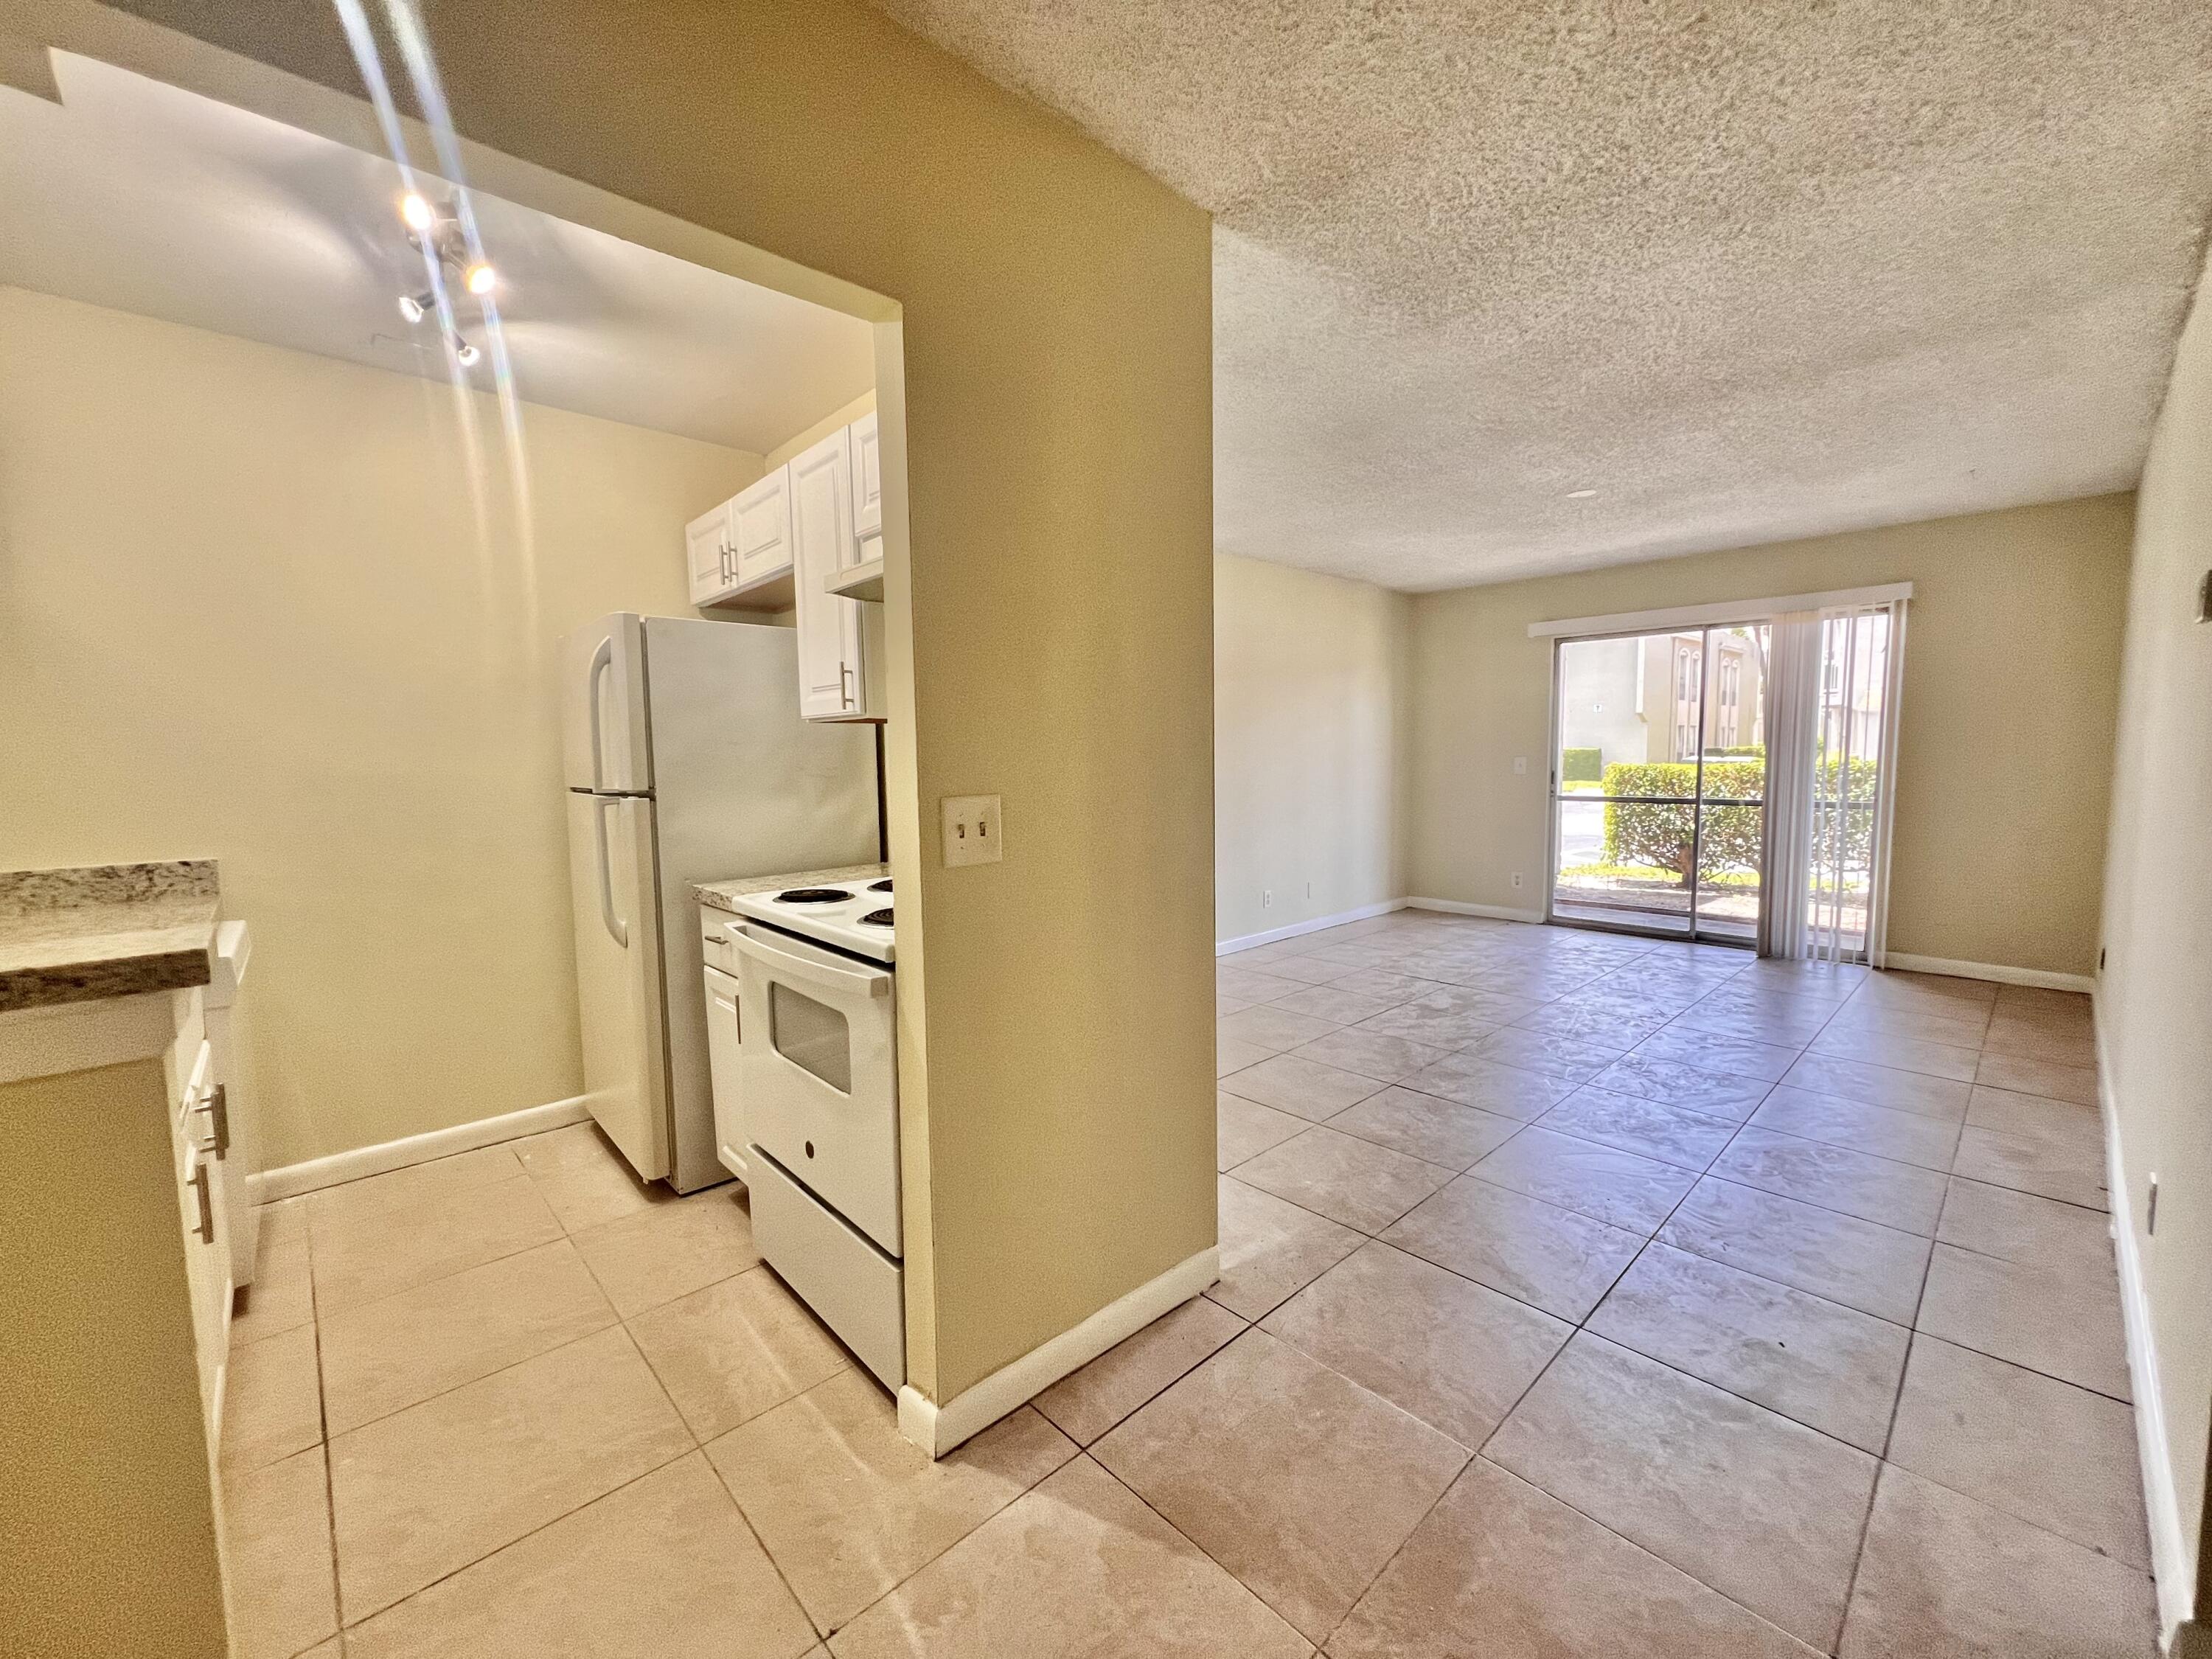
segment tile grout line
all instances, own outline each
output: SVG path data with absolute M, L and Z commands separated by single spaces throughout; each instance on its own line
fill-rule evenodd
M 1316 1656 L 1322 1654 L 1324 1644 L 1313 1641 L 1284 1613 L 1263 1596 L 1231 1568 L 1206 1549 L 1204 1546 L 1188 1535 L 1142 1493 L 1123 1479 L 1113 1469 L 1101 1460 L 1092 1455 L 1089 1448 L 1079 1448 L 1078 1455 L 1089 1461 L 1110 1480 L 1130 1494 L 1133 1498 L 1155 1516 L 1177 1537 L 1181 1539 L 1202 1558 L 1212 1564 L 1248 1596 L 1264 1608 L 1301 1640 L 1305 1640 Z M 1258 1328 L 1255 1322 L 1247 1329 Z M 1136 1413 L 1133 1411 L 1128 1416 L 1133 1417 Z M 1156 1395 L 1152 1398 L 1158 1399 L 1161 1395 Z
M 621 1481 L 585 1502 L 533 1526 L 464 1563 L 459 1565 L 361 1618 L 342 1625 L 341 1634 L 356 1630 L 414 1601 L 430 1591 L 587 1509 L 660 1473 L 700 1449 L 696 1444 Z
M 546 1356 L 600 1335 L 609 1329 L 621 1328 L 627 1333 L 629 1321 L 615 1310 L 610 1299 L 607 1303 L 608 1311 L 614 1316 L 608 1322 L 595 1328 L 551 1344 L 532 1353 L 507 1362 L 462 1381 L 437 1389 L 404 1405 L 386 1411 L 376 1416 L 349 1425 L 338 1432 L 340 1436 L 349 1435 L 388 1421 L 416 1407 L 448 1396 L 476 1384 L 505 1374 Z M 741 1277 L 764 1264 L 756 1262 L 750 1266 L 697 1287 L 694 1291 L 684 1292 L 685 1296 L 692 1295 Z M 635 1318 L 661 1310 L 684 1297 L 678 1297 L 639 1310 L 639 1314 L 629 1316 Z M 644 1358 L 648 1369 L 653 1370 L 650 1358 L 640 1349 L 640 1357 Z M 605 1300 L 603 1288 L 599 1293 Z M 687 1422 L 685 1425 L 687 1432 L 690 1431 Z M 655 1370 L 655 1381 L 659 1382 L 658 1374 Z M 678 1411 L 678 1416 L 682 1419 L 682 1413 Z M 634 1335 L 631 1340 L 635 1347 L 635 1344 Z M 599 1288 L 595 1279 L 594 1286 Z
M 1486 1462 L 1490 1461 L 1485 1455 L 1487 1448 L 1504 1430 L 1513 1416 L 1571 1345 L 1577 1336 L 1587 1333 L 1601 1342 L 1611 1340 L 1589 1329 L 1589 1322 L 1610 1298 L 1620 1284 L 1656 1243 L 1659 1243 L 1658 1234 L 1696 1188 L 1694 1184 L 1669 1209 L 1667 1215 L 1645 1239 L 1644 1243 L 1617 1275 L 1610 1281 L 1589 1310 L 1581 1318 L 1574 1322 L 1574 1331 L 1547 1362 L 1544 1367 L 1516 1398 L 1512 1407 L 1501 1417 L 1489 1436 L 1486 1437 L 1483 1447 L 1477 1449 L 1476 1457 Z M 1774 1622 L 1748 1607 L 1724 1590 L 1653 1551 L 1649 1549 L 1617 1530 L 1598 1517 L 1585 1511 L 1540 1483 L 1531 1480 L 1528 1483 L 1536 1490 L 1577 1513 L 1610 1535 L 1615 1537 L 1660 1561 L 1742 1611 L 1753 1618 L 1772 1626 Z M 1642 1355 L 1639 1351 L 1623 1345 L 1616 1345 L 1623 1346 L 1625 1351 L 1634 1353 L 1694 1382 L 1704 1382 L 1732 1398 L 1740 1400 L 1756 1409 L 1768 1412 L 1784 1421 L 1796 1423 L 1796 1419 L 1756 1401 L 1749 1401 L 1731 1390 L 1710 1382 L 1654 1356 Z M 1850 1585 L 1847 1581 L 1841 1603 L 1843 1612 L 1839 1614 L 1837 1632 L 1837 1643 L 1840 1642 L 1842 1628 L 1848 1617 L 1850 1604 Z M 1796 1424 L 1800 1427 L 1832 1443 L 1863 1454 L 1863 1449 L 1854 1447 L 1808 1425 Z M 1501 1463 L 1497 1466 L 1510 1476 L 1515 1473 Z M 1720 1152 L 1724 1154 L 1728 1145 L 1734 1145 L 1734 1135 Z M 1873 1486 L 1870 1482 L 1869 1500 L 1870 1508 Z M 1825 1650 L 1832 1653 L 1836 1644 L 1832 1644 Z M 1528 1480 L 1525 1476 L 1515 1475 L 1516 1479 Z M 1854 1576 L 1857 1559 L 1854 1557 Z M 1900 1369 L 1900 1387 L 1903 1374 Z M 1716 1159 L 1722 1154 L 1717 1152 Z
M 743 1525 L 775 1573 L 778 1580 L 799 1611 L 809 1629 L 813 1632 L 817 1644 L 825 1644 L 830 1632 L 820 1625 L 791 1583 L 782 1564 L 778 1560 L 733 1491 L 730 1487 L 728 1481 L 720 1466 L 702 1443 L 699 1449 L 708 1469 Z M 728 1432 L 735 1432 L 737 1428 L 744 1426 L 742 1423 L 732 1427 Z M 747 1423 L 756 1419 L 747 1419 Z M 794 1395 L 793 1399 L 802 1397 Z
M 313 1273 L 314 1249 L 310 1214 L 303 1209 L 299 1223 L 308 1263 L 310 1326 L 313 1334 L 319 1425 L 324 1480 L 325 1535 L 330 1553 L 330 1603 L 334 1630 L 343 1656 L 346 1649 L 344 1611 L 341 1589 L 339 1543 L 336 1524 L 336 1483 L 334 1457 L 328 1423 L 328 1407 L 323 1372 L 320 1291 Z

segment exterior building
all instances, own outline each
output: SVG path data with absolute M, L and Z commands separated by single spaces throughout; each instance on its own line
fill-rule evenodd
M 1705 635 L 1694 631 L 1573 642 L 1565 651 L 1562 666 L 1562 748 L 1566 750 L 1597 749 L 1596 764 L 1582 768 L 1595 782 L 1607 764 L 1694 760 L 1698 751 L 1702 703 L 1706 755 L 1762 744 L 1765 642 L 1760 629 L 1714 629 L 1710 635 L 1711 661 L 1705 660 Z

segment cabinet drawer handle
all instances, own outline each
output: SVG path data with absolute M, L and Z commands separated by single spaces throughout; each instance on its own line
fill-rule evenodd
M 220 1158 L 226 1155 L 231 1143 L 231 1134 L 228 1115 L 227 1085 L 217 1084 L 204 1098 L 198 1109 L 207 1115 L 210 1129 L 210 1142 L 204 1150 Z
M 215 1229 L 207 1165 L 204 1163 L 195 1164 L 191 1179 L 198 1207 L 198 1220 L 194 1229 L 196 1235 L 204 1243 L 212 1243 L 215 1239 Z

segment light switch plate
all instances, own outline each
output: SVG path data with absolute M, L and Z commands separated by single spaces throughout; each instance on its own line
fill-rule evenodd
M 946 867 L 999 862 L 1002 856 L 1001 798 L 994 795 L 942 798 L 943 862 Z

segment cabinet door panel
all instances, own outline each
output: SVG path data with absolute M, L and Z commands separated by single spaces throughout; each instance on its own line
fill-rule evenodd
M 843 428 L 793 460 L 789 467 L 794 552 L 794 595 L 801 714 L 811 719 L 850 719 L 866 708 L 857 601 L 827 593 L 823 581 L 850 562 L 854 540 L 851 520 L 849 428 Z
M 742 1179 L 748 1174 L 744 1152 L 746 1139 L 740 1091 L 742 1028 L 738 977 L 709 965 L 703 970 L 707 1010 L 712 1098 L 718 1156 L 723 1165 Z
M 741 588 L 785 574 L 793 565 L 789 468 L 779 467 L 737 495 L 728 505 L 734 568 L 734 586 Z
M 882 526 L 881 473 L 878 416 L 872 411 L 850 427 L 854 505 L 853 514 L 855 547 L 847 563 L 860 562 L 860 543 L 880 534 Z
M 714 604 L 734 586 L 727 537 L 727 502 L 692 521 L 685 529 L 690 599 L 696 606 Z

